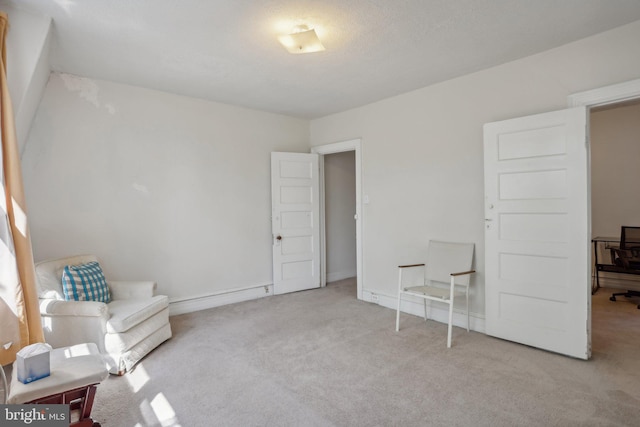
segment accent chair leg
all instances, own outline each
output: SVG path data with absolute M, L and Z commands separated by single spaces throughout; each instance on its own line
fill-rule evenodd
M 469 296 L 468 289 L 467 287 L 466 298 L 466 303 L 467 321 L 467 332 L 471 331 L 470 330 L 470 322 L 469 303 Z
M 447 348 L 451 348 L 452 334 L 452 327 L 453 307 L 453 302 L 452 300 L 448 302 L 450 307 L 449 310 L 448 333 L 447 342 Z
M 398 297 L 397 307 L 396 322 L 396 332 L 398 332 L 399 331 L 400 315 L 401 295 L 401 293 L 399 290 Z

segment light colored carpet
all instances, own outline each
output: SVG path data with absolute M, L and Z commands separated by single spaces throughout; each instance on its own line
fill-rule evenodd
M 173 338 L 148 355 L 133 372 L 122 377 L 111 377 L 99 386 L 93 414 L 103 427 L 178 426 L 186 427 L 235 426 L 597 426 L 640 425 L 640 312 L 629 301 L 608 302 L 609 290 L 601 289 L 593 300 L 593 358 L 589 361 L 577 360 L 455 328 L 452 349 L 446 350 L 446 325 L 403 314 L 400 333 L 394 332 L 394 310 L 356 300 L 354 280 L 345 280 L 321 289 L 278 296 L 172 317 Z

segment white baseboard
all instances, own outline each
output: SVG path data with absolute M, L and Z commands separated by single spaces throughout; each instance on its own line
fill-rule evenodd
M 269 283 L 245 288 L 229 290 L 213 294 L 196 297 L 170 301 L 169 308 L 170 316 L 188 313 L 235 303 L 266 297 L 273 295 L 273 284 Z M 397 297 L 367 290 L 363 290 L 363 301 L 374 303 L 395 310 L 397 303 Z M 407 299 L 402 300 L 401 312 L 423 317 L 424 313 L 422 300 Z M 448 310 L 446 306 L 434 302 L 430 308 L 430 319 L 446 324 L 448 320 Z M 470 312 L 470 329 L 485 334 L 485 319 L 483 315 Z M 459 327 L 466 328 L 466 317 L 463 312 L 454 308 L 453 324 Z M 349 275 L 343 278 L 353 277 Z M 389 326 L 395 327 L 395 324 Z
M 240 302 L 261 298 L 273 295 L 273 284 L 269 283 L 245 288 L 229 290 L 213 294 L 179 300 L 170 301 L 169 306 L 169 316 L 178 315 Z
M 357 273 L 355 269 L 353 270 L 328 273 L 327 274 L 326 282 L 329 283 L 349 278 L 356 277 Z
M 363 290 L 363 301 L 371 302 L 395 310 L 397 309 L 397 296 L 391 296 L 367 290 Z M 422 318 L 424 315 L 424 308 L 422 299 L 409 299 L 409 295 L 406 300 L 404 296 L 401 305 L 401 312 L 418 316 Z M 434 301 L 429 308 L 429 319 L 442 323 L 448 324 L 448 306 Z M 482 333 L 485 333 L 485 316 L 477 313 L 470 312 L 470 330 Z M 453 325 L 466 329 L 466 314 L 455 308 L 454 307 L 453 320 Z M 395 323 L 389 326 L 395 328 Z M 402 329 L 402 320 L 400 326 Z

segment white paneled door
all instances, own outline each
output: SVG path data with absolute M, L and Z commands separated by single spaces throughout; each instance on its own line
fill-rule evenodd
M 320 287 L 320 247 L 319 243 L 320 229 L 319 177 L 318 154 L 272 152 L 271 158 L 272 218 L 273 248 L 273 272 L 274 294 L 280 294 Z
M 490 335 L 582 359 L 590 358 L 590 217 L 588 153 L 586 133 L 587 108 L 579 107 L 570 109 L 486 124 L 484 128 L 485 182 L 485 288 L 486 332 Z

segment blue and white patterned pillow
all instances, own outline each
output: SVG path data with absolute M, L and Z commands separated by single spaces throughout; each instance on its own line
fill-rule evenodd
M 110 292 L 103 272 L 98 262 L 94 261 L 88 263 L 74 266 L 68 265 L 64 267 L 62 277 L 63 292 L 66 300 L 85 301 L 97 301 L 107 303 L 111 300 Z

